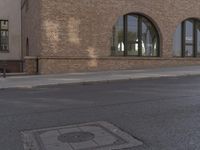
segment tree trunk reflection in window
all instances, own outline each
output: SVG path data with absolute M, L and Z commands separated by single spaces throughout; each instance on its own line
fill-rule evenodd
M 157 56 L 157 42 L 158 44 L 156 31 L 155 29 L 147 19 L 143 18 L 142 21 L 142 55 L 145 56 Z
M 113 28 L 113 38 L 114 36 L 113 40 L 114 52 L 113 50 L 114 55 L 124 55 L 124 48 L 125 50 L 124 41 L 124 18 L 122 17 L 120 17 L 117 22 L 115 26 Z
M 139 47 L 138 42 L 139 44 L 138 35 L 138 17 L 133 15 L 128 15 L 127 20 L 128 24 L 127 22 L 127 55 L 132 56 L 138 56 L 139 52 L 138 51 L 139 48 L 138 45 Z
M 154 57 L 159 56 L 159 35 L 155 27 L 152 23 L 152 22 L 143 16 L 136 14 L 129 14 L 119 18 L 116 24 L 113 29 L 113 54 L 115 55 L 136 56 L 152 56 Z

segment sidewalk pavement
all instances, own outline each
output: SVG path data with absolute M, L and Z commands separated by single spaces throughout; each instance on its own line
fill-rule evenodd
M 148 78 L 169 77 L 187 76 L 196 75 L 200 75 L 200 66 L 185 66 L 183 67 L 177 67 L 163 68 L 155 69 L 135 70 L 131 70 L 109 71 L 98 72 L 76 73 L 72 73 L 53 75 L 46 75 L 24 76 L 13 76 L 5 78 L 0 77 L 0 89 L 13 88 L 30 88 L 39 86 L 52 85 L 66 84 L 79 83 L 99 82 L 103 82 L 120 80 L 139 79 Z

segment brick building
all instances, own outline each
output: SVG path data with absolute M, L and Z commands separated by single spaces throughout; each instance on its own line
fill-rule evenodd
M 48 74 L 55 73 L 90 71 L 127 69 L 147 68 L 171 66 L 184 65 L 200 65 L 200 1 L 198 0 L 22 0 L 22 49 L 25 63 L 24 66 L 25 71 L 32 73 Z

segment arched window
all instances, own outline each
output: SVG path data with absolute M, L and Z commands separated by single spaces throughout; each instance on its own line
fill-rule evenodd
M 177 27 L 174 37 L 173 42 L 173 55 L 179 57 L 195 57 L 200 56 L 200 20 L 194 19 L 188 19 L 184 21 Z
M 26 56 L 29 56 L 29 38 L 27 38 L 26 41 Z
M 113 28 L 113 42 L 112 53 L 113 55 L 128 56 L 155 56 L 153 57 L 159 56 L 159 35 L 155 27 L 151 21 L 145 17 L 137 14 L 129 14 L 119 18 L 117 22 Z

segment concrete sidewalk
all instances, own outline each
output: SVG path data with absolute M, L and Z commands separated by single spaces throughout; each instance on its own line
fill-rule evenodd
M 79 83 L 97 82 L 112 81 L 120 80 L 137 79 L 148 78 L 169 77 L 185 76 L 194 75 L 200 75 L 200 66 L 186 66 L 184 67 L 163 68 L 157 69 L 133 70 L 108 71 L 100 72 L 75 73 L 71 73 L 55 75 L 46 75 L 24 76 L 16 76 L 4 78 L 0 77 L 0 89 L 13 88 L 30 88 L 39 86 L 50 85 L 66 84 Z

